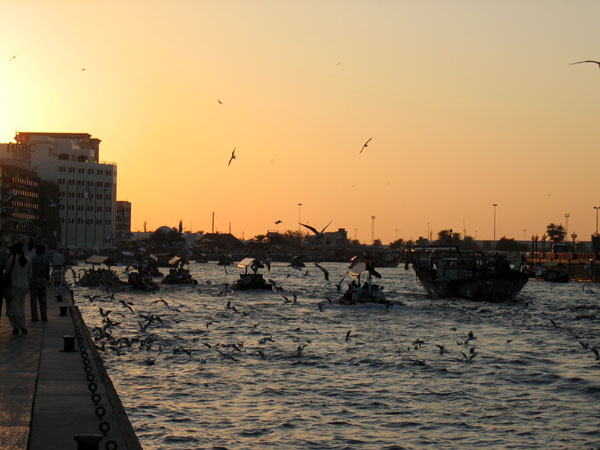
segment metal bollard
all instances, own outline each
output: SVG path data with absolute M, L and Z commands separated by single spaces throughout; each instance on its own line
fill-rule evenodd
M 65 304 L 65 306 L 60 305 L 62 306 L 59 306 L 60 312 L 60 316 L 67 316 L 68 308 Z
M 64 342 L 64 346 L 63 351 L 66 352 L 73 352 L 75 351 L 75 347 L 74 345 L 75 341 L 75 337 L 70 335 L 64 335 L 63 338 Z
M 99 444 L 102 440 L 104 436 L 97 434 L 78 434 L 73 436 L 75 441 L 77 442 L 77 450 L 99 450 Z

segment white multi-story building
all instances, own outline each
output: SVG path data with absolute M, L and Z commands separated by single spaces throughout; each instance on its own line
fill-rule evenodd
M 115 208 L 117 184 L 117 166 L 113 163 L 100 163 L 99 158 L 99 145 L 101 141 L 86 133 L 58 133 L 18 132 L 15 138 L 16 143 L 0 144 L 0 153 L 19 154 L 19 159 L 30 161 L 31 169 L 37 172 L 40 179 L 56 182 L 59 187 L 59 199 L 52 199 L 59 206 L 60 230 L 60 246 L 72 248 L 100 248 L 115 247 Z

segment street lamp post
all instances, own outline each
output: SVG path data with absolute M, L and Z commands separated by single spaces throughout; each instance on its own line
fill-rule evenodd
M 565 239 L 568 235 L 568 220 L 570 216 L 570 214 L 566 213 L 565 215 L 564 213 L 565 221 Z
M 374 245 L 374 223 L 376 216 L 371 216 L 372 222 L 372 245 Z
M 573 232 L 571 235 L 571 237 L 573 241 L 573 252 L 575 255 L 576 251 L 576 242 L 577 234 Z
M 599 206 L 595 206 L 593 207 L 596 211 L 596 230 L 595 232 L 597 236 L 598 234 L 598 211 L 600 208 Z
M 525 227 L 524 232 L 524 241 L 526 241 L 526 238 L 527 230 Z
M 495 203 L 491 205 L 494 207 L 494 216 L 493 233 L 493 238 L 494 244 L 496 241 L 496 209 L 498 205 L 498 204 Z
M 302 203 L 298 203 L 297 205 L 299 209 L 298 228 L 299 233 L 301 233 L 301 206 L 303 205 Z

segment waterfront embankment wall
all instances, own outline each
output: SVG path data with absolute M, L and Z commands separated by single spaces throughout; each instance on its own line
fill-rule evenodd
M 141 446 L 90 336 L 84 321 L 75 305 L 70 291 L 50 289 L 48 297 L 48 322 L 31 322 L 29 315 L 29 299 L 25 298 L 28 334 L 13 334 L 11 326 L 5 314 L 5 304 L 0 319 L 0 447 L 20 450 L 77 449 L 83 438 L 95 443 L 82 448 L 117 449 L 141 450 Z

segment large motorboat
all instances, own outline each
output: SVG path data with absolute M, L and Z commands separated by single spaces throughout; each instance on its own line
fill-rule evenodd
M 493 253 L 467 250 L 462 250 L 455 246 L 443 247 L 406 247 L 406 270 L 411 262 L 418 278 L 429 295 L 434 298 L 441 297 L 454 297 L 478 300 L 490 300 L 497 301 L 514 299 L 528 281 L 528 275 L 511 267 L 505 256 L 497 252 Z

